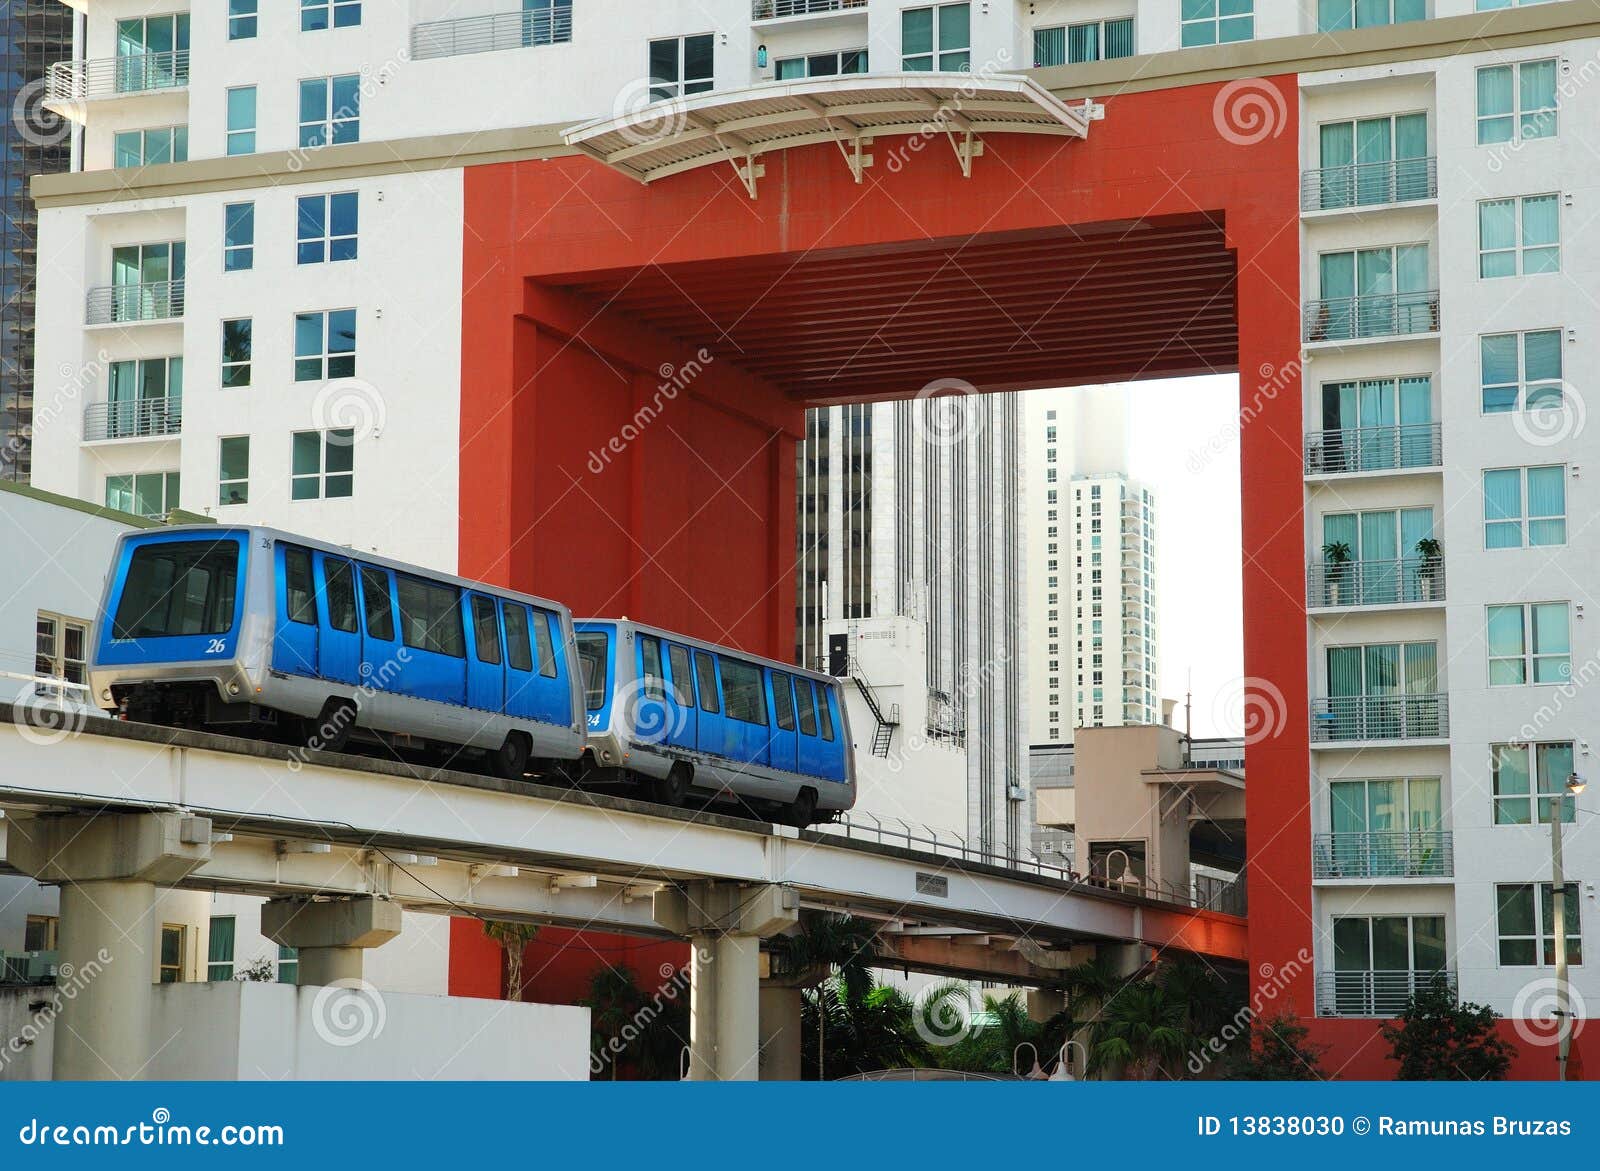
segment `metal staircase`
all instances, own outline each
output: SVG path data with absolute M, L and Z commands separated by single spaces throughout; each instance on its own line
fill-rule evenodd
M 900 725 L 900 709 L 898 704 L 891 704 L 886 711 L 880 705 L 872 688 L 861 675 L 857 663 L 852 659 L 849 664 L 850 677 L 865 701 L 876 722 L 871 745 L 871 755 L 883 758 L 888 757 L 895 728 Z

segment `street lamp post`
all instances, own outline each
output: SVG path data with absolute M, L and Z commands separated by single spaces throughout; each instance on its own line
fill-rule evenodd
M 1556 990 L 1558 1080 L 1566 1081 L 1572 1034 L 1565 915 L 1565 884 L 1562 849 L 1562 829 L 1566 804 L 1569 799 L 1573 800 L 1576 814 L 1575 797 L 1584 791 L 1587 783 L 1576 773 L 1571 773 L 1566 781 L 1563 793 L 1557 795 L 1552 811 L 1551 824 L 1553 934 Z

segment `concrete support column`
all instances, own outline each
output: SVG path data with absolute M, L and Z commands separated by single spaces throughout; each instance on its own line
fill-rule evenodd
M 801 987 L 777 986 L 763 986 L 760 991 L 759 1016 L 760 1079 L 772 1081 L 799 1081 L 802 1075 L 802 1009 L 803 999 Z
M 749 886 L 727 883 L 692 883 L 685 889 L 660 891 L 655 897 L 655 919 L 666 928 L 690 937 L 694 952 L 691 963 L 691 1001 L 690 1080 L 755 1080 L 759 1077 L 761 1044 L 760 1007 L 760 939 L 783 931 L 798 921 L 798 893 L 777 885 Z
M 261 933 L 278 944 L 297 948 L 299 959 L 298 984 L 304 986 L 358 985 L 363 979 L 363 950 L 380 946 L 399 935 L 403 921 L 400 905 L 368 896 L 320 901 L 300 897 L 269 900 L 262 908 Z
M 152 1058 L 151 1025 L 158 972 L 155 951 L 161 925 L 155 919 L 156 887 L 176 884 L 210 859 L 210 819 L 165 812 L 7 819 L 7 860 L 21 872 L 61 887 L 58 986 L 62 992 L 55 1026 L 52 1075 L 56 1080 L 113 1080 L 139 1077 Z

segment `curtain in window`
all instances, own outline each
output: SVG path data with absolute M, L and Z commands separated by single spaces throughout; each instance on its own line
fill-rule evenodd
M 1562 335 L 1560 330 L 1544 330 L 1523 334 L 1523 369 L 1527 390 L 1524 405 L 1529 408 L 1543 406 L 1557 407 L 1561 404 L 1562 352 Z
M 1418 543 L 1435 535 L 1432 508 L 1417 508 L 1400 510 L 1400 534 L 1399 557 L 1403 564 L 1403 570 L 1400 582 L 1400 601 L 1423 601 L 1421 581 L 1422 573 L 1422 555 L 1418 550 Z
M 1319 287 L 1321 298 L 1330 303 L 1325 308 L 1325 320 L 1319 324 L 1319 332 L 1313 335 L 1314 340 L 1341 340 L 1351 338 L 1354 325 L 1353 307 L 1348 300 L 1356 295 L 1355 258 L 1353 252 L 1323 254 L 1319 258 Z
M 1408 828 L 1414 832 L 1425 832 L 1437 830 L 1442 822 L 1442 786 L 1439 778 L 1413 778 L 1408 781 Z
M 1523 199 L 1521 205 L 1522 222 L 1523 270 L 1525 274 L 1554 272 L 1559 270 L 1559 223 L 1558 200 L 1554 194 Z
M 208 950 L 208 978 L 215 980 L 227 980 L 232 978 L 232 967 L 234 956 L 236 923 L 234 917 L 218 917 L 210 919 Z
M 1360 427 L 1364 430 L 1360 467 L 1364 470 L 1380 469 L 1394 466 L 1393 437 L 1391 429 L 1395 422 L 1395 385 L 1392 379 L 1363 381 L 1360 385 L 1359 397 L 1360 411 Z
M 1124 58 L 1134 55 L 1134 22 L 1132 18 L 1117 19 L 1104 22 L 1104 56 L 1108 59 Z
M 1360 563 L 1360 600 L 1367 605 L 1398 601 L 1398 576 L 1395 561 L 1398 555 L 1396 514 L 1392 511 L 1385 510 L 1360 513 L 1360 542 L 1358 556 Z
M 1055 66 L 1066 62 L 1066 30 L 1061 27 L 1035 29 L 1033 35 L 1035 67 Z
M 1366 337 L 1394 333 L 1397 322 L 1395 291 L 1395 250 L 1384 248 L 1360 251 L 1356 255 L 1356 294 L 1361 299 L 1357 312 L 1357 336 Z
M 1515 334 L 1500 334 L 1480 337 L 1480 361 L 1482 392 L 1482 409 L 1484 413 L 1501 413 L 1515 411 L 1519 405 L 1519 388 L 1520 370 L 1519 353 L 1520 337 Z M 1558 360 L 1557 370 L 1559 375 L 1559 347 L 1554 351 Z
M 1440 690 L 1437 671 L 1437 648 L 1435 643 L 1414 643 L 1405 645 L 1403 656 L 1406 699 L 1404 708 L 1405 734 L 1409 736 L 1437 736 L 1442 732 Z
M 1480 275 L 1485 278 L 1512 276 L 1516 273 L 1517 218 L 1515 198 L 1481 202 L 1479 206 Z
M 1478 69 L 1477 77 L 1478 144 L 1483 145 L 1512 141 L 1513 136 L 1513 68 L 1508 66 Z
M 1356 124 L 1357 201 L 1361 206 L 1391 202 L 1394 198 L 1388 165 L 1393 159 L 1393 121 L 1389 118 L 1362 120 Z
M 1398 397 L 1400 429 L 1399 438 L 1398 467 L 1429 467 L 1433 461 L 1431 376 L 1402 378 L 1399 382 Z
M 1519 68 L 1519 78 L 1521 114 L 1520 136 L 1524 138 L 1540 138 L 1554 135 L 1556 127 L 1556 63 L 1552 60 L 1523 63 Z M 1507 104 L 1509 102 L 1510 80 L 1509 71 L 1505 83 Z
M 1413 916 L 1412 921 L 1414 971 L 1429 973 L 1443 970 L 1447 965 L 1444 918 L 1440 916 Z
M 1353 28 L 1354 9 L 1351 0 L 1318 0 L 1318 31 L 1329 31 Z
M 1489 679 L 1492 686 L 1525 683 L 1525 644 L 1522 606 L 1490 606 L 1487 611 L 1486 630 L 1487 649 L 1489 660 Z
M 1564 466 L 1530 468 L 1527 471 L 1528 521 L 1528 544 L 1532 546 L 1564 544 L 1566 540 Z
M 1351 206 L 1354 194 L 1354 179 L 1352 167 L 1354 160 L 1354 128 L 1351 122 L 1324 124 L 1320 129 L 1321 207 L 1325 209 Z
M 1395 202 L 1428 198 L 1430 193 L 1427 178 L 1428 132 L 1426 115 L 1419 113 L 1399 116 L 1394 119 L 1394 185 L 1391 197 Z
M 1366 812 L 1365 781 L 1345 781 L 1330 783 L 1331 818 L 1330 823 L 1332 831 L 1336 834 L 1361 833 L 1367 830 Z
M 1491 764 L 1493 789 L 1495 796 L 1495 824 L 1528 824 L 1530 820 L 1530 809 L 1527 797 L 1530 792 L 1527 747 L 1515 744 L 1500 744 L 1492 746 Z M 1522 800 L 1506 800 L 1518 796 Z
M 1563 794 L 1568 777 L 1574 772 L 1574 753 L 1572 744 L 1551 743 L 1536 745 L 1536 762 L 1538 793 L 1543 794 Z M 1539 821 L 1547 824 L 1553 818 L 1555 802 L 1546 797 L 1539 799 Z M 1563 821 L 1570 822 L 1574 820 L 1575 810 L 1570 804 L 1562 802 Z M 1569 932 L 1575 925 L 1575 921 L 1568 924 Z
M 1072 26 L 1067 29 L 1067 53 L 1069 63 L 1087 62 L 1097 60 L 1099 56 L 1099 24 L 1081 24 Z
M 1570 672 L 1570 640 L 1567 605 L 1563 603 L 1550 603 L 1531 606 L 1532 648 L 1534 659 L 1534 683 L 1556 683 L 1564 681 Z

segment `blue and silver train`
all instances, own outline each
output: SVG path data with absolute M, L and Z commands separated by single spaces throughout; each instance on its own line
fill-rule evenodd
M 595 772 L 622 770 L 645 777 L 653 798 L 665 804 L 681 804 L 692 790 L 733 796 L 779 808 L 785 820 L 800 827 L 850 808 L 855 800 L 855 767 L 846 710 L 835 679 L 628 620 L 584 619 L 576 623 L 577 652 L 583 667 L 590 761 Z
M 677 806 L 694 794 L 736 798 L 804 826 L 850 808 L 855 798 L 854 754 L 843 699 L 833 678 L 628 621 L 592 620 L 577 626 L 564 605 L 263 527 L 204 525 L 125 534 L 116 545 L 92 648 L 88 683 L 101 706 L 138 721 L 262 736 L 328 751 L 346 751 L 355 741 L 458 760 L 464 751 L 504 778 L 536 774 L 585 784 L 642 787 L 657 801 Z

